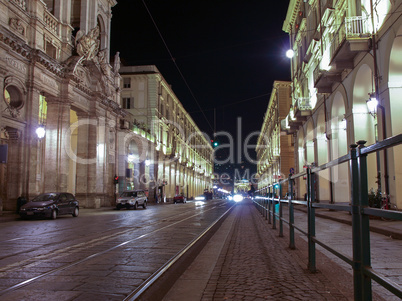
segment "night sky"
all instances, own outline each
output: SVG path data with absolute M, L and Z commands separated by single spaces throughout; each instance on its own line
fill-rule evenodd
M 112 10 L 111 57 L 118 51 L 123 65 L 156 65 L 179 99 L 201 130 L 212 136 L 215 127 L 216 131 L 229 131 L 236 139 L 238 130 L 237 119 L 241 116 L 243 140 L 250 132 L 260 131 L 274 80 L 290 80 L 290 64 L 284 53 L 289 46 L 289 35 L 282 31 L 282 26 L 285 19 L 289 0 L 272 1 L 266 0 L 206 0 L 202 1 L 184 0 L 124 0 L 119 2 Z M 256 167 L 246 163 L 254 172 Z M 216 118 L 214 123 L 214 110 Z

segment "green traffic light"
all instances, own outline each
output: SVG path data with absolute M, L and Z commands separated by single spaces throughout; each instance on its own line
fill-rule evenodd
M 214 146 L 218 146 L 218 142 L 214 142 L 213 144 Z

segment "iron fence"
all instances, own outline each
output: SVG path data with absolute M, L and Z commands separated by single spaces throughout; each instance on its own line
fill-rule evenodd
M 402 133 L 369 146 L 364 146 L 365 141 L 360 141 L 350 146 L 350 150 L 348 154 L 320 166 L 310 166 L 301 173 L 289 176 L 289 178 L 273 184 L 280 192 L 278 196 L 282 195 L 281 188 L 284 183 L 288 182 L 289 192 L 286 200 L 275 196 L 274 192 L 265 197 L 254 197 L 254 203 L 260 212 L 276 230 L 279 223 L 279 236 L 283 236 L 283 223 L 289 224 L 289 245 L 290 249 L 295 249 L 295 229 L 307 237 L 308 249 L 308 269 L 312 272 L 316 272 L 316 243 L 350 265 L 353 270 L 354 300 L 372 300 L 372 279 L 397 296 L 402 298 L 402 287 L 396 283 L 388 279 L 371 267 L 369 216 L 373 216 L 402 221 L 402 212 L 398 211 L 370 208 L 368 200 L 367 161 L 367 155 L 402 144 Z M 352 240 L 353 254 L 352 258 L 337 251 L 328 245 L 316 238 L 315 208 L 322 208 L 337 211 L 349 212 L 352 217 Z M 348 161 L 351 180 L 351 196 L 350 205 L 332 204 L 315 202 L 315 178 L 318 172 L 334 167 Z M 307 192 L 305 200 L 293 200 L 293 184 L 294 180 L 301 177 L 307 177 Z M 294 223 L 294 204 L 304 205 L 307 209 L 307 232 Z M 284 219 L 282 213 L 284 204 L 288 205 L 288 220 Z

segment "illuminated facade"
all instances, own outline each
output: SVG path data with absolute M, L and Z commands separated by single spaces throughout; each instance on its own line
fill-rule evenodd
M 157 197 L 159 201 L 168 201 L 181 192 L 189 198 L 202 194 L 205 189 L 212 189 L 213 163 L 213 149 L 210 142 L 200 130 L 186 111 L 169 85 L 155 66 L 124 66 L 120 68 L 121 82 L 121 99 L 123 108 L 129 113 L 122 122 L 121 127 L 126 132 L 119 135 L 119 145 L 126 145 L 120 149 L 118 174 L 120 190 L 130 187 L 147 189 L 151 200 Z M 127 160 L 128 156 L 132 156 L 132 160 Z
M 114 189 L 113 180 L 116 170 L 116 137 L 119 131 L 118 122 L 126 114 L 119 106 L 120 97 L 119 93 L 120 75 L 118 74 L 119 60 L 116 55 L 114 67 L 109 64 L 109 55 L 111 8 L 118 3 L 114 0 L 79 1 L 75 0 L 48 0 L 38 1 L 0 0 L 0 74 L 3 96 L 0 102 L 0 111 L 1 145 L 6 145 L 7 160 L 0 164 L 0 196 L 2 210 L 15 210 L 18 197 L 30 198 L 42 192 L 67 191 L 76 194 L 81 206 L 94 208 L 112 205 L 114 198 Z M 40 127 L 45 130 L 45 137 L 37 135 L 36 130 Z
M 367 145 L 402 132 L 402 106 L 400 101 L 402 94 L 402 13 L 402 1 L 374 0 L 313 0 L 307 1 L 291 0 L 282 30 L 289 33 L 291 47 L 295 54 L 291 62 L 293 92 L 291 108 L 285 120 L 285 130 L 295 135 L 296 172 L 301 172 L 303 167 L 313 163 L 321 165 L 348 153 L 349 145 L 359 140 L 365 140 Z M 401 147 L 396 147 L 387 152 L 387 165 L 382 153 L 378 157 L 374 154 L 368 156 L 368 188 L 379 189 L 384 193 L 389 194 L 391 202 L 402 208 L 402 170 Z M 347 163 L 334 168 L 319 173 L 317 198 L 321 201 L 342 202 L 350 202 L 350 177 Z M 377 113 L 371 115 L 365 102 L 371 97 L 375 97 L 379 102 Z M 306 193 L 306 186 L 302 178 L 296 184 L 299 197 Z
M 291 168 L 294 168 L 294 157 L 293 136 L 285 134 L 281 129 L 281 121 L 285 119 L 289 111 L 289 108 L 292 102 L 291 93 L 291 82 L 274 81 L 273 87 L 259 137 L 257 143 L 256 149 L 257 155 L 257 170 L 259 178 L 257 191 L 261 194 L 265 194 L 269 192 L 273 192 L 272 185 L 276 183 L 281 179 L 288 177 Z M 287 192 L 287 182 L 282 188 L 283 195 Z

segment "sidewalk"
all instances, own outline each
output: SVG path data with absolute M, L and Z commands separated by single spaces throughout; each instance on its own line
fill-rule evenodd
M 370 227 L 370 231 L 382 234 L 389 237 L 396 239 L 402 240 L 402 221 L 388 220 L 383 220 L 379 218 L 375 217 L 370 219 L 369 223 Z M 352 216 L 348 212 L 340 211 L 336 211 L 325 209 L 315 209 L 316 216 L 332 220 L 350 225 L 352 224 Z M 295 206 L 295 210 L 299 210 L 307 212 L 306 206 Z
M 317 264 L 321 269 L 316 273 L 307 272 L 307 245 L 296 236 L 297 249 L 293 250 L 289 249 L 287 240 L 278 237 L 277 231 L 272 231 L 250 201 L 246 201 L 236 205 L 221 227 L 190 266 L 181 276 L 164 298 L 163 301 L 212 300 L 353 300 L 353 279 L 344 270 L 321 253 L 317 251 Z

